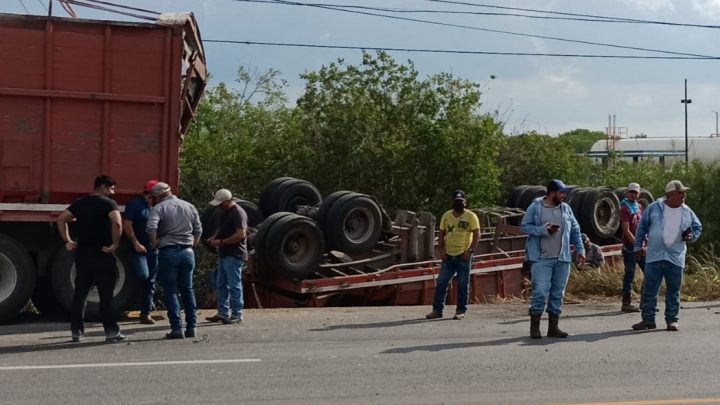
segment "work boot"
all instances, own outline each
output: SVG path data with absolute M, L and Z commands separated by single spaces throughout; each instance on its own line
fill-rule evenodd
M 434 310 L 425 316 L 428 319 L 435 319 L 442 318 L 443 316 L 441 312 Z
M 154 319 L 151 318 L 149 314 L 141 314 L 139 319 L 139 323 L 142 324 L 154 324 L 156 323 Z
M 558 325 L 559 321 L 559 315 L 549 314 L 549 320 L 547 337 L 565 338 L 569 335 L 565 332 L 559 329 Z
M 623 293 L 622 304 L 621 311 L 624 312 L 631 313 L 635 312 L 639 312 L 640 310 L 639 308 L 631 304 L 632 299 L 631 294 L 632 293 Z
M 540 329 L 540 325 L 541 315 L 531 315 L 530 332 L 530 337 L 533 338 L 538 339 L 542 337 L 542 335 Z

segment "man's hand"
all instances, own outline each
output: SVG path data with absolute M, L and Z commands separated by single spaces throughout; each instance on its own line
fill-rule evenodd
M 101 250 L 105 253 L 114 254 L 118 248 L 120 246 L 118 245 L 113 245 L 115 244 L 108 246 L 101 247 L 103 248 Z
M 559 225 L 551 224 L 547 224 L 546 227 L 547 230 L 550 235 L 552 235 L 557 232 L 558 232 L 559 228 Z
M 577 260 L 577 266 L 580 267 L 584 267 L 585 265 L 586 258 L 584 254 L 578 254 L 577 257 L 576 262 Z
M 71 240 L 69 240 L 65 243 L 65 247 L 67 251 L 73 251 L 76 249 L 77 245 L 77 243 Z
M 136 240 L 133 244 L 133 246 L 136 252 L 139 254 L 145 255 L 147 253 L 147 249 L 140 243 Z
M 472 258 L 473 254 L 470 250 L 466 250 L 463 255 L 463 259 L 464 261 L 468 261 Z
M 214 239 L 210 239 L 208 242 L 210 245 L 211 246 L 215 248 L 220 248 L 222 245 L 222 239 L 216 238 L 212 238 Z
M 635 251 L 635 256 L 636 260 L 640 260 L 641 259 L 645 256 L 647 252 L 645 247 L 644 247 L 637 251 Z

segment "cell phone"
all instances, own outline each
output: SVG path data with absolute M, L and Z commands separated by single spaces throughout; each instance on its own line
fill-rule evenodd
M 685 239 L 688 235 L 692 233 L 692 230 L 689 226 L 682 234 L 682 238 Z
M 556 224 L 550 224 L 550 227 L 554 229 L 559 229 L 560 227 L 560 225 Z

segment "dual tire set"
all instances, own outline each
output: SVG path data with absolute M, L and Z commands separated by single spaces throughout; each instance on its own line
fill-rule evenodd
M 254 263 L 256 268 L 260 273 L 291 279 L 305 279 L 317 270 L 325 252 L 332 250 L 340 251 L 349 255 L 366 253 L 372 250 L 381 237 L 385 218 L 378 202 L 371 196 L 350 191 L 339 191 L 331 194 L 323 200 L 320 193 L 315 186 L 306 181 L 290 177 L 281 177 L 270 182 L 260 194 L 259 204 L 254 208 L 246 203 L 243 207 L 248 214 L 249 226 L 258 229 L 252 239 L 255 249 Z M 214 230 L 210 224 L 208 231 L 211 235 Z
M 620 201 L 625 197 L 626 187 L 619 188 L 599 187 L 574 187 L 568 194 L 565 201 L 571 208 L 575 217 L 579 222 L 582 232 L 587 234 L 591 239 L 600 242 L 613 240 L 619 236 L 620 220 Z M 526 210 L 533 200 L 546 194 L 546 186 L 523 185 L 514 188 L 508 196 L 506 203 L 508 207 Z M 654 200 L 652 194 L 642 188 L 638 200 L 639 204 L 645 208 Z

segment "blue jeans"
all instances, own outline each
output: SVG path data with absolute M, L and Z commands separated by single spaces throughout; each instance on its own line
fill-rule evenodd
M 161 248 L 158 253 L 158 274 L 164 291 L 169 321 L 173 332 L 182 332 L 182 324 L 180 314 L 180 304 L 178 298 L 178 293 L 182 298 L 185 313 L 186 329 L 190 330 L 196 327 L 197 320 L 196 313 L 197 307 L 193 289 L 193 272 L 195 265 L 194 251 L 190 248 L 176 245 Z
M 156 289 L 155 283 L 156 281 L 158 259 L 157 256 L 157 250 L 153 249 L 146 245 L 147 254 L 140 254 L 133 250 L 131 254 L 131 261 L 135 274 L 139 281 L 142 292 L 142 296 L 140 306 L 140 310 L 141 314 L 146 315 L 154 308 L 153 299 Z
M 465 313 L 467 310 L 467 306 L 469 291 L 470 260 L 464 260 L 462 255 L 458 256 L 450 256 L 442 262 L 441 269 L 437 281 L 433 306 L 433 310 L 442 313 L 445 303 L 449 284 L 453 276 L 456 275 L 457 281 L 457 304 L 456 313 Z
M 570 263 L 561 261 L 557 259 L 542 259 L 533 263 L 531 271 L 532 275 L 532 293 L 530 310 L 529 311 L 531 315 L 540 315 L 545 311 L 553 315 L 560 315 L 563 302 L 565 289 L 567 284 L 570 272 Z
M 646 264 L 644 283 L 642 313 L 642 321 L 655 323 L 655 309 L 657 305 L 657 297 L 664 276 L 666 284 L 665 313 L 665 319 L 667 323 L 677 322 L 680 305 L 680 292 L 684 269 L 669 262 L 670 261 L 662 261 L 650 262 Z
M 218 303 L 218 314 L 227 317 L 232 310 L 232 316 L 242 318 L 243 300 L 243 294 L 241 274 L 244 263 L 242 259 L 233 256 L 219 257 L 216 280 Z
M 622 250 L 624 265 L 623 292 L 624 295 L 631 293 L 632 289 L 632 285 L 634 280 L 636 265 L 640 267 L 641 271 L 645 272 L 645 257 L 643 257 L 639 260 L 636 259 L 635 254 L 632 247 L 628 248 L 624 246 Z

